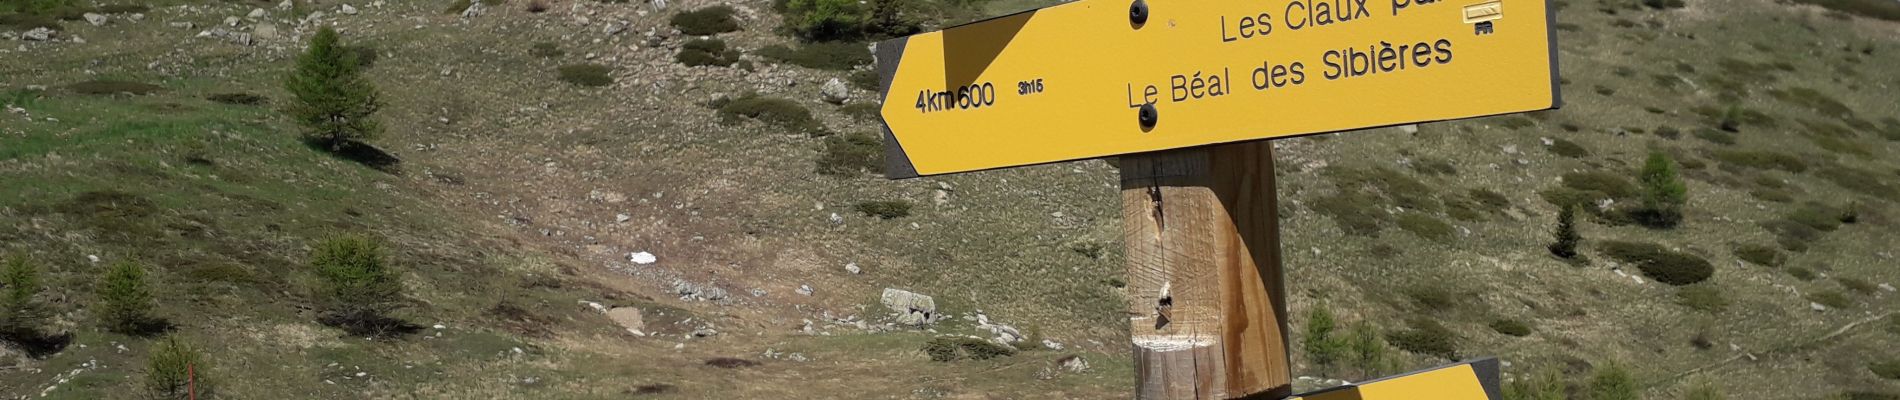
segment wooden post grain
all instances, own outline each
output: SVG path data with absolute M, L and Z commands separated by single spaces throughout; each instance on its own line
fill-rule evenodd
M 1140 399 L 1185 399 L 1282 398 L 1291 394 L 1284 288 L 1282 282 L 1271 142 L 1258 141 L 1122 156 L 1119 161 L 1128 274 L 1129 316 Z

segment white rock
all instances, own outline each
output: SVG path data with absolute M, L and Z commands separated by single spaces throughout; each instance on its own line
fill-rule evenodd
M 439 330 L 446 329 L 446 326 L 442 324 L 436 324 L 432 326 L 432 330 L 433 329 Z
M 814 291 L 809 285 L 801 285 L 795 292 L 798 294 L 808 296 L 812 295 Z
M 1825 311 L 1829 308 L 1817 302 L 1811 302 L 1810 305 L 1811 310 L 1816 311 Z
M 241 17 L 233 16 L 228 16 L 223 20 L 223 24 L 229 26 L 238 26 L 242 21 Z
M 823 101 L 834 104 L 842 104 L 848 100 L 850 96 L 849 87 L 843 82 L 836 78 L 832 78 L 821 86 L 821 95 Z
M 254 19 L 259 19 L 263 18 L 268 15 L 265 9 L 259 8 L 255 8 L 247 14 L 247 18 Z
M 852 274 L 860 274 L 862 271 L 858 265 L 854 263 L 849 263 L 845 265 L 845 270 Z
M 277 5 L 278 10 L 290 10 L 295 7 L 294 0 L 284 0 Z
M 1044 339 L 1042 342 L 1042 346 L 1048 349 L 1053 350 L 1061 350 L 1065 347 L 1060 343 L 1050 339 Z
M 1502 147 L 1502 151 L 1506 154 L 1518 154 L 1518 149 L 1516 145 L 1506 145 Z
M 485 5 L 480 1 L 472 1 L 469 7 L 463 10 L 461 14 L 462 18 L 473 18 L 481 16 L 485 11 Z
M 96 255 L 88 255 L 87 258 L 91 263 L 96 263 L 100 262 L 100 258 Z
M 1878 284 L 1878 288 L 1884 291 L 1891 292 L 1895 292 L 1896 288 L 1888 283 L 1883 283 L 1879 285 Z
M 345 15 L 355 15 L 359 12 L 356 8 L 348 4 L 344 4 L 339 7 L 338 13 Z
M 830 213 L 828 220 L 834 224 L 842 224 L 844 221 L 843 217 L 836 213 Z
M 629 221 L 632 217 L 627 214 L 616 214 L 615 221 L 619 223 L 623 223 Z
M 630 253 L 629 258 L 630 261 L 636 264 L 643 265 L 652 264 L 657 262 L 657 257 L 651 253 L 642 251 L 643 252 L 636 252 Z
M 95 26 L 100 26 L 107 23 L 108 19 L 106 15 L 94 13 L 86 13 L 82 15 L 87 22 Z
M 191 22 L 172 22 L 167 25 L 173 28 L 185 29 L 189 30 L 195 28 L 195 24 Z
M 21 36 L 24 40 L 31 41 L 46 41 L 51 39 L 55 35 L 54 31 L 44 27 L 40 27 L 27 31 Z
M 1408 125 L 1402 125 L 1397 128 L 1402 132 L 1408 134 L 1416 134 L 1419 129 L 1418 125 L 1414 124 L 1410 124 Z

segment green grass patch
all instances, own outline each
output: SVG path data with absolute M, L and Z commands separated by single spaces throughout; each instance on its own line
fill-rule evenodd
M 878 137 L 863 132 L 826 138 L 823 149 L 817 161 L 817 171 L 821 174 L 836 176 L 855 176 L 863 172 L 882 173 L 884 164 L 882 144 Z
M 1417 354 L 1437 357 L 1445 359 L 1456 359 L 1459 337 L 1449 329 L 1435 320 L 1424 318 L 1413 318 L 1408 323 L 1408 328 L 1401 330 L 1389 332 L 1385 335 L 1387 342 L 1402 350 Z
M 1868 364 L 1868 368 L 1874 375 L 1884 379 L 1893 380 L 1900 380 L 1900 361 L 1881 361 Z
M 551 42 L 538 42 L 531 45 L 528 51 L 528 55 L 541 58 L 556 58 L 565 55 L 565 51 L 561 49 L 557 43 Z
M 685 66 L 709 66 L 728 67 L 739 61 L 740 55 L 739 50 L 728 48 L 725 41 L 715 38 L 707 39 L 692 39 L 683 44 L 680 51 L 676 55 L 676 60 Z
M 1769 151 L 1719 150 L 1712 153 L 1715 160 L 1724 164 L 1762 170 L 1779 170 L 1794 173 L 1802 173 L 1808 170 L 1809 166 L 1797 156 L 1784 153 Z
M 121 94 L 138 95 L 148 95 L 163 90 L 161 86 L 140 82 L 117 80 L 93 80 L 66 85 L 66 89 L 75 93 L 89 95 L 117 95 Z
M 1012 356 L 1016 354 L 1016 349 L 982 339 L 969 337 L 946 337 L 933 338 L 925 342 L 921 349 L 934 361 L 947 362 L 962 360 L 986 360 L 996 358 Z
M 1590 172 L 1575 172 L 1567 173 L 1562 176 L 1564 186 L 1579 191 L 1600 193 L 1611 198 L 1620 199 L 1634 198 L 1638 193 L 1638 187 L 1622 175 L 1600 171 L 1592 171 Z
M 1506 335 L 1516 337 L 1524 337 L 1530 335 L 1533 331 L 1530 325 L 1522 321 L 1513 319 L 1504 318 L 1493 320 L 1488 326 L 1494 331 Z
M 1737 143 L 1737 134 L 1716 129 L 1704 128 L 1700 128 L 1693 131 L 1693 136 L 1699 139 L 1713 143 L 1723 145 L 1733 145 Z
M 1560 138 L 1552 140 L 1552 145 L 1547 149 L 1554 154 L 1565 157 L 1574 158 L 1583 158 L 1588 156 L 1592 153 L 1582 146 L 1574 142 Z
M 1832 308 L 1839 309 L 1844 309 L 1853 305 L 1852 301 L 1843 293 L 1838 290 L 1823 290 L 1808 293 L 1805 297 L 1810 301 L 1816 303 Z
M 823 127 L 814 118 L 809 109 L 791 100 L 755 95 L 747 95 L 737 98 L 729 99 L 715 103 L 718 114 L 730 123 L 748 119 L 763 122 L 769 125 L 818 136 L 826 134 Z
M 1452 226 L 1431 215 L 1414 212 L 1408 212 L 1400 215 L 1396 221 L 1399 228 L 1425 239 L 1442 242 L 1451 238 L 1455 231 Z
M 1780 250 L 1770 246 L 1758 244 L 1744 244 L 1736 247 L 1734 253 L 1739 259 L 1762 266 L 1777 267 L 1781 266 L 1786 259 Z
M 911 215 L 912 204 L 908 201 L 904 200 L 882 200 L 880 201 L 869 201 L 857 203 L 853 207 L 855 210 L 865 215 L 874 217 L 885 220 L 906 217 Z
M 1707 313 L 1718 313 L 1725 310 L 1730 303 L 1721 290 L 1709 283 L 1705 283 L 1679 287 L 1676 292 L 1676 303 L 1688 308 Z

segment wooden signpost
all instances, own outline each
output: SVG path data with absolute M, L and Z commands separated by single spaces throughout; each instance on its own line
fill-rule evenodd
M 1553 25 L 1554 11 L 1545 0 L 1249 0 L 1230 2 L 1170 0 L 1082 0 L 879 43 L 876 52 L 883 94 L 887 176 L 896 179 L 1120 155 L 1124 237 L 1129 267 L 1129 321 L 1138 378 L 1138 399 L 1283 398 L 1292 395 L 1271 144 L 1264 139 L 1550 109 L 1560 106 Z M 1496 360 L 1480 360 L 1307 395 L 1306 399 L 1498 399 Z

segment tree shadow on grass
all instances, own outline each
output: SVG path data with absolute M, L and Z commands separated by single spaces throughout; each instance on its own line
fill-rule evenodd
M 65 349 L 72 341 L 74 336 L 70 333 L 48 334 L 36 331 L 27 331 L 25 332 L 12 332 L 0 333 L 0 339 L 12 344 L 33 359 L 44 359 Z
M 348 141 L 335 147 L 329 141 L 305 139 L 304 144 L 308 147 L 329 154 L 340 159 L 354 162 L 388 174 L 401 175 L 400 165 L 403 160 L 370 144 L 354 141 Z
M 394 339 L 420 332 L 423 327 L 401 319 L 381 316 L 354 318 L 338 316 L 327 316 L 320 319 L 323 324 L 342 329 L 350 335 L 375 339 Z

